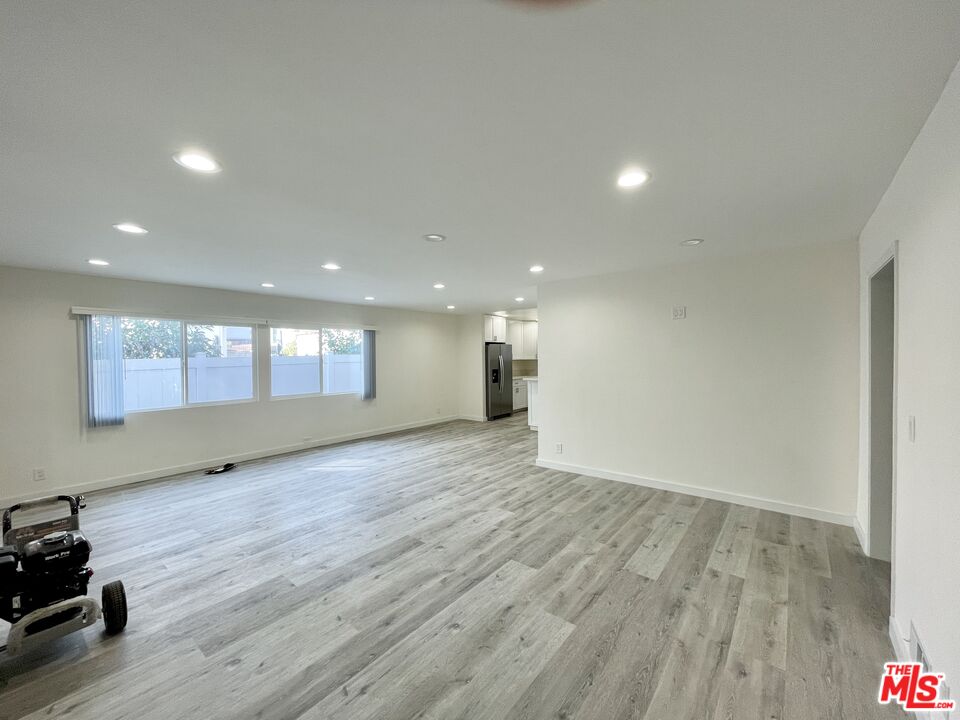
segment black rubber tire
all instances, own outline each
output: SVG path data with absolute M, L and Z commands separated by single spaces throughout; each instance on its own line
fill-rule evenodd
M 102 586 L 102 611 L 107 633 L 111 635 L 122 632 L 127 623 L 127 604 L 125 590 L 121 581 L 114 581 Z

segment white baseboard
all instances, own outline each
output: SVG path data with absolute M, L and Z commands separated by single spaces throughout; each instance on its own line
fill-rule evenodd
M 888 625 L 888 632 L 895 656 L 889 660 L 905 663 L 913 662 L 914 658 L 911 647 L 911 638 L 904 634 L 895 617 L 890 615 Z M 949 720 L 949 714 L 945 711 L 934 711 L 930 710 L 913 712 L 910 715 L 918 720 Z
M 300 443 L 259 450 L 222 457 L 205 459 L 200 461 L 154 469 L 136 473 L 52 488 L 45 488 L 26 495 L 0 497 L 0 508 L 44 495 L 89 493 L 101 490 L 135 484 L 195 471 L 229 462 L 242 462 L 280 455 L 360 439 L 393 433 L 405 430 L 431 426 L 461 419 L 470 419 L 457 415 L 438 417 L 325 438 L 306 443 Z
M 459 415 L 457 419 L 479 422 L 486 422 L 487 418 L 483 416 L 469 415 Z
M 860 521 L 859 517 L 855 516 L 854 517 L 853 527 L 862 550 L 863 554 L 869 556 L 869 543 L 867 534 Z
M 673 492 L 701 497 L 823 521 L 849 526 L 854 525 L 854 516 L 841 513 L 768 499 L 685 484 L 647 478 L 631 474 L 565 463 L 556 462 L 537 458 L 536 465 L 546 468 L 622 482 Z

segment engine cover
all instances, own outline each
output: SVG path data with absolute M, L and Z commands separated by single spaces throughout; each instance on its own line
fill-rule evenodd
M 25 573 L 34 574 L 59 573 L 84 567 L 90 559 L 91 545 L 81 531 L 68 531 L 52 533 L 40 539 L 34 540 L 26 544 L 20 557 L 21 567 Z

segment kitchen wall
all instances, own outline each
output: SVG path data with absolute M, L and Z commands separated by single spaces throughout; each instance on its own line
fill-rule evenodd
M 869 346 L 869 278 L 896 248 L 897 347 L 896 362 L 893 600 L 891 631 L 902 657 L 912 624 L 916 627 L 935 671 L 944 673 L 956 699 L 960 692 L 960 612 L 956 606 L 960 591 L 960 568 L 955 551 L 960 545 L 960 381 L 960 69 L 959 65 L 860 238 L 861 305 L 861 453 L 858 519 L 865 531 L 869 529 Z M 909 417 L 917 418 L 915 440 L 908 438 Z
M 0 499 L 37 495 L 64 489 L 85 489 L 151 478 L 227 460 L 241 459 L 449 419 L 460 415 L 459 376 L 461 361 L 461 320 L 456 316 L 284 298 L 255 294 L 0 267 L 0 450 Z M 193 318 L 207 315 L 274 319 L 289 323 L 352 323 L 378 327 L 377 399 L 368 402 L 351 395 L 270 400 L 269 394 L 269 357 L 267 329 L 261 329 L 259 364 L 260 400 L 252 403 L 175 409 L 129 415 L 123 427 L 86 430 L 81 420 L 77 322 L 68 311 L 74 305 L 185 314 Z M 46 469 L 46 482 L 32 480 L 34 467 Z
M 512 371 L 513 377 L 538 376 L 538 360 L 512 360 Z
M 538 287 L 540 379 L 539 465 L 648 484 L 657 482 L 707 495 L 850 523 L 855 510 L 857 482 L 858 332 L 857 244 L 852 240 L 740 257 L 696 262 L 648 271 L 543 283 Z M 672 307 L 686 305 L 686 320 L 672 320 Z

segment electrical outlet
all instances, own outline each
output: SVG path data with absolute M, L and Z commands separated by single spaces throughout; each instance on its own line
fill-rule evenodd
M 563 444 L 561 443 L 556 443 L 556 445 L 555 450 L 556 454 L 562 454 L 563 450 Z
M 47 478 L 46 472 L 45 468 L 35 468 L 33 471 L 33 480 L 36 482 L 45 482 Z
M 673 308 L 672 316 L 674 320 L 681 320 L 686 318 L 686 306 L 679 305 L 675 305 Z

